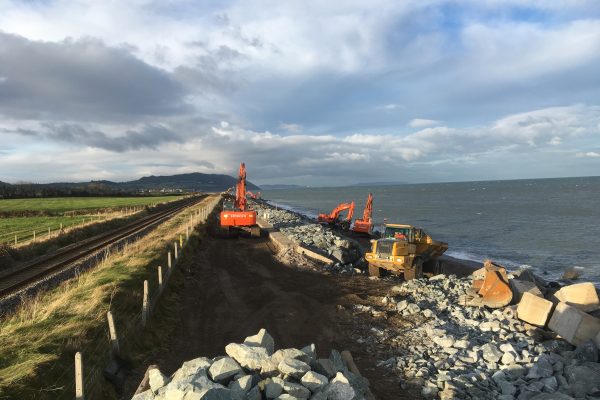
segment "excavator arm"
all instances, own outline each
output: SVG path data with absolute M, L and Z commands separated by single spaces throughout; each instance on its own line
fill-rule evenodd
M 239 177 L 238 182 L 236 188 L 236 198 L 235 203 L 236 207 L 241 211 L 246 211 L 247 200 L 246 197 L 246 172 L 245 163 L 241 163 L 239 170 Z
M 344 229 L 348 229 L 350 225 L 353 216 L 355 204 L 353 200 L 352 202 L 339 204 L 330 214 L 319 214 L 318 218 L 318 222 L 327 223 L 331 225 L 335 225 L 340 224 Z M 339 217 L 342 212 L 348 210 L 348 213 L 344 221 L 340 222 Z
M 372 193 L 369 193 L 368 197 L 363 213 L 362 219 L 358 219 L 356 220 L 352 229 L 353 232 L 363 234 L 370 234 L 373 225 L 372 222 L 372 209 L 373 197 Z

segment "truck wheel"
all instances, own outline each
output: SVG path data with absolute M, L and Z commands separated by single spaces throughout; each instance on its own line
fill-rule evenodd
M 370 277 L 371 276 L 378 277 L 380 277 L 380 268 L 373 265 L 369 264 L 368 268 Z
M 410 268 L 405 268 L 404 271 L 404 278 L 406 281 L 414 279 L 419 279 L 423 277 L 423 264 L 422 260 L 416 259 L 418 260 L 415 260 L 412 267 Z

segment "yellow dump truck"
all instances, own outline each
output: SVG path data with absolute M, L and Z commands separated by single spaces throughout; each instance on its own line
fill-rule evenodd
M 423 277 L 423 267 L 425 263 L 437 263 L 437 259 L 448 249 L 448 243 L 434 240 L 421 229 L 409 225 L 393 224 L 386 224 L 382 237 L 376 240 L 371 240 L 372 246 L 371 252 L 366 253 L 365 257 L 369 267 L 369 275 L 378 277 L 382 268 L 396 275 L 403 274 L 406 280 Z

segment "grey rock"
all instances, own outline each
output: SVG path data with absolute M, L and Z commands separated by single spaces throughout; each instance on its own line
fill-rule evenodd
M 339 371 L 326 388 L 325 390 L 328 400 L 352 400 L 356 398 L 356 392 L 349 383 L 348 379 Z
M 507 381 L 501 381 L 499 385 L 500 388 L 503 395 L 513 395 L 516 393 L 517 389 L 513 384 Z
M 311 362 L 315 360 L 316 358 L 316 348 L 314 344 L 309 344 L 311 345 L 306 346 L 300 350 L 304 353 L 309 357 L 309 362 Z
M 300 350 L 293 348 L 289 348 L 287 349 L 281 349 L 276 351 L 271 357 L 272 360 L 278 364 L 285 358 L 289 358 L 298 359 L 309 364 L 310 360 L 310 356 L 306 353 Z
M 581 365 L 572 365 L 565 367 L 565 377 L 567 378 L 568 382 L 572 388 L 575 397 L 582 397 L 586 395 L 600 390 L 600 363 L 585 362 Z
M 211 388 L 207 389 L 202 389 L 199 393 L 191 392 L 186 393 L 184 400 L 232 400 L 231 393 L 228 389 L 224 388 Z M 169 400 L 171 399 L 168 396 L 167 398 Z
M 327 377 L 316 372 L 312 371 L 308 371 L 300 380 L 302 384 L 311 391 L 313 392 L 317 391 L 321 389 L 326 385 L 327 385 L 328 381 Z
M 150 388 L 154 393 L 159 389 L 167 384 L 169 380 L 158 368 L 153 368 L 148 371 L 149 383 Z
M 274 351 L 274 340 L 270 334 L 264 329 L 260 329 L 258 333 L 255 335 L 247 337 L 244 341 L 244 344 L 249 346 L 262 347 L 266 349 L 268 355 L 272 355 Z
M 455 339 L 450 336 L 442 336 L 440 337 L 435 337 L 433 338 L 433 342 L 440 346 L 444 348 L 451 347 L 455 344 Z
M 407 306 L 406 311 L 410 314 L 415 314 L 419 312 L 420 311 L 420 307 L 416 304 L 412 303 Z
M 310 366 L 304 362 L 297 359 L 289 358 L 284 358 L 278 365 L 279 370 L 282 374 L 291 376 L 295 378 L 300 379 L 304 374 L 310 370 Z
M 283 388 L 284 392 L 299 399 L 307 399 L 311 396 L 311 391 L 305 387 L 303 385 L 291 382 L 285 382 Z
M 179 380 L 185 377 L 197 374 L 201 370 L 207 370 L 211 365 L 211 360 L 205 357 L 200 357 L 192 360 L 185 361 L 179 369 L 173 374 L 172 380 Z
M 529 399 L 531 400 L 575 400 L 571 396 L 561 393 L 555 392 L 557 393 L 541 393 L 534 396 Z
M 150 400 L 154 399 L 154 395 L 151 389 L 150 389 L 148 390 L 147 390 L 138 394 L 134 395 L 131 400 Z
M 598 348 L 594 342 L 590 340 L 579 345 L 576 349 L 574 354 L 574 358 L 584 362 L 586 361 L 591 362 L 598 363 Z
M 498 362 L 501 358 L 503 354 L 495 345 L 489 343 L 484 345 L 481 349 L 483 353 L 482 355 L 485 360 L 489 362 L 494 362 L 494 363 Z
M 233 358 L 227 357 L 223 357 L 212 364 L 208 371 L 209 376 L 213 381 L 221 383 L 227 381 L 234 376 L 242 371 L 240 366 Z
M 333 378 L 336 374 L 336 371 L 330 359 L 318 359 L 313 363 L 311 365 L 313 370 L 326 377 L 329 379 Z
M 262 398 L 261 392 L 259 386 L 254 386 L 254 387 L 250 389 L 250 390 L 246 395 L 245 400 L 261 400 Z
M 553 376 L 546 378 L 542 379 L 542 381 L 544 385 L 544 391 L 549 392 L 553 392 L 557 390 L 558 388 L 558 382 L 555 376 Z
M 269 378 L 259 383 L 259 387 L 261 388 L 267 399 L 273 399 L 278 397 L 283 391 L 284 381 L 279 378 L 275 377 L 273 378 Z
M 537 362 L 531 367 L 527 375 L 527 379 L 537 379 L 549 377 L 553 375 L 553 368 L 549 358 L 546 354 L 542 354 L 539 358 Z
M 510 379 L 516 379 L 521 377 L 525 375 L 527 371 L 525 367 L 521 365 L 517 364 L 513 364 L 508 366 L 503 370 L 506 375 L 510 377 Z
M 251 375 L 247 375 L 239 378 L 233 381 L 229 384 L 229 389 L 236 392 L 243 393 L 247 393 L 252 388 L 252 384 L 253 378 Z
M 262 347 L 257 347 L 234 343 L 226 345 L 225 349 L 226 353 L 243 367 L 249 369 L 257 371 L 261 369 L 262 363 L 264 361 L 269 357 L 267 350 Z

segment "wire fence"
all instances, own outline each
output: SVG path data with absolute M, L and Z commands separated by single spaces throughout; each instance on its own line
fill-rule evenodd
M 155 274 L 157 278 L 151 280 L 153 287 L 141 297 L 142 301 L 137 309 L 119 308 L 119 314 L 115 320 L 114 330 L 112 335 L 108 322 L 85 338 L 85 345 L 75 343 L 70 347 L 73 351 L 64 355 L 75 359 L 74 368 L 64 370 L 59 372 L 53 384 L 43 390 L 56 394 L 56 400 L 73 399 L 80 400 L 93 398 L 94 394 L 101 393 L 107 375 L 111 373 L 110 369 L 114 366 L 115 356 L 119 356 L 120 350 L 129 348 L 138 341 L 141 335 L 145 330 L 178 262 L 188 243 L 190 233 L 199 225 L 205 223 L 220 200 L 220 196 L 216 196 L 213 200 L 192 212 L 190 220 L 180 232 L 173 245 L 172 251 L 168 251 L 165 258 L 167 262 L 166 267 L 159 267 Z M 148 279 L 139 285 L 141 293 L 144 286 L 149 287 Z M 78 357 L 82 360 L 80 364 L 76 361 Z
M 143 211 L 146 207 L 128 207 L 116 212 L 91 214 L 55 216 L 2 218 L 3 225 L 9 224 L 11 221 L 20 220 L 27 222 L 38 218 L 44 221 L 34 225 L 28 225 L 27 227 L 0 233 L 0 242 L 14 248 L 35 242 L 57 237 L 74 229 L 83 227 L 96 223 L 129 216 Z

